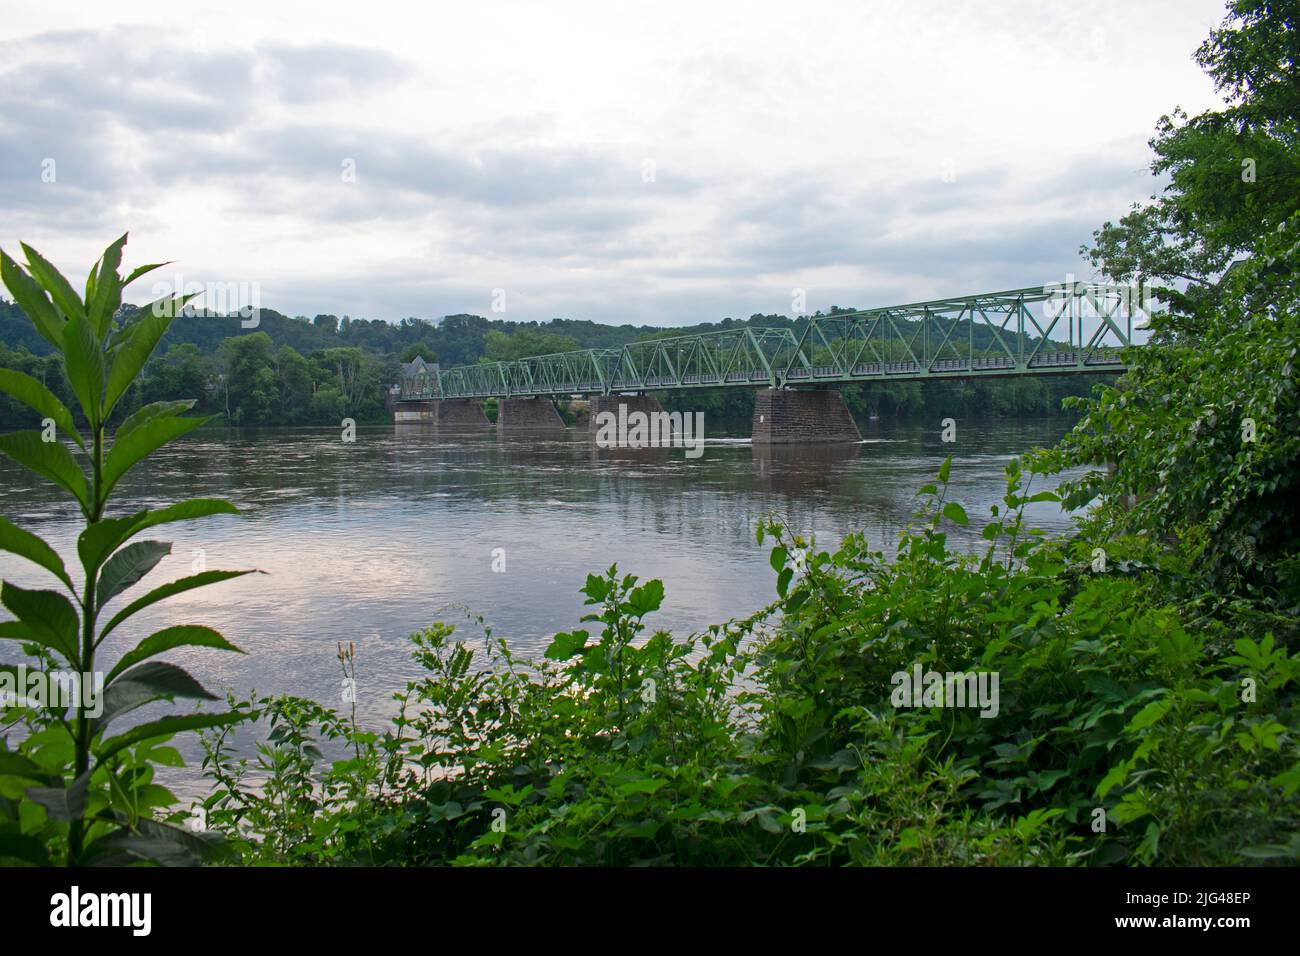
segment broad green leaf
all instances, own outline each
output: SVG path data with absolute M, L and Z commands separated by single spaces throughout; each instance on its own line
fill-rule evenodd
M 121 549 L 107 561 L 101 573 L 95 597 L 97 606 L 102 607 L 118 595 L 135 584 L 154 568 L 163 557 L 171 553 L 171 543 L 153 541 L 143 541 L 133 543 Z
M 85 567 L 99 567 L 109 554 L 136 534 L 151 527 L 170 522 L 189 520 L 217 514 L 239 514 L 238 509 L 222 499 L 191 499 L 160 509 L 140 511 L 120 518 L 106 518 L 87 527 L 78 537 L 78 554 Z
M 84 443 L 75 423 L 71 412 L 61 400 L 43 384 L 34 378 L 16 370 L 8 369 L 0 369 L 0 391 L 4 391 L 31 408 L 43 417 L 52 419 L 59 430 L 65 433 L 84 449 Z
M 26 590 L 6 581 L 0 584 L 0 602 L 17 618 L 17 622 L 5 622 L 6 625 L 21 624 L 30 637 L 26 638 L 56 650 L 72 664 L 78 665 L 78 632 L 80 619 L 73 606 L 65 596 L 57 592 L 41 590 Z M 17 631 L 12 629 L 8 631 L 0 631 L 0 635 L 12 638 Z
M 132 602 L 115 615 L 101 631 L 97 643 L 102 642 L 107 635 L 123 621 L 144 608 L 173 595 L 254 572 L 250 570 L 232 571 L 213 570 L 201 573 L 176 580 L 160 586 Z
M 156 418 L 177 416 L 193 407 L 195 400 L 183 400 L 181 401 L 163 401 L 151 403 L 143 406 L 125 419 L 116 431 L 115 437 L 124 436 L 139 427 Z
M 72 591 L 73 586 L 60 556 L 40 537 L 17 526 L 0 515 L 0 549 L 21 556 L 47 570 L 58 578 Z
M 219 858 L 221 849 L 220 835 L 210 832 L 196 833 L 188 829 L 154 820 L 142 815 L 134 821 L 133 827 L 116 829 L 88 845 L 78 861 L 78 865 L 95 867 L 132 865 L 143 861 L 173 867 L 201 865 Z
M 196 625 L 180 625 L 166 628 L 145 638 L 116 664 L 106 677 L 106 683 L 111 684 L 118 675 L 133 665 L 178 646 L 193 646 L 206 647 L 243 653 L 240 649 L 231 644 L 218 632 L 208 627 Z
M 1144 729 L 1158 722 L 1165 714 L 1171 705 L 1169 699 L 1162 699 L 1150 702 L 1138 712 L 1129 723 L 1127 729 L 1131 731 Z
M 0 250 L 0 277 L 13 296 L 15 303 L 22 309 L 39 334 L 58 350 L 62 351 L 64 318 L 60 316 L 41 287 L 16 261 Z
M 118 271 L 121 262 L 123 246 L 127 243 L 127 233 L 123 235 L 106 249 L 100 261 L 99 269 L 93 285 L 93 294 L 89 294 L 86 302 L 88 317 L 97 338 L 102 339 L 109 326 L 111 319 L 121 304 L 122 284 Z
M 109 413 L 140 371 L 182 307 L 198 293 L 174 296 L 151 303 L 136 313 L 137 317 L 127 326 L 124 339 L 116 349 L 108 376 L 107 392 L 105 398 L 105 415 Z
M 93 427 L 102 420 L 104 387 L 104 361 L 100 344 L 88 321 L 80 317 L 69 318 L 64 330 L 64 359 L 68 380 L 83 409 L 84 414 Z
M 39 431 L 23 431 L 0 435 L 0 452 L 8 456 L 33 471 L 54 482 L 74 496 L 87 514 L 90 510 L 90 493 L 85 476 L 66 447 L 60 442 L 45 442 Z
M 968 524 L 969 520 L 966 512 L 963 506 L 956 502 L 947 502 L 943 508 L 943 515 L 958 525 L 964 526 Z
M 49 818 L 55 821 L 66 822 L 82 818 L 85 811 L 86 797 L 91 771 L 85 771 L 66 787 L 50 787 L 28 788 L 27 795 L 32 801 L 44 807 Z
M 54 303 L 68 319 L 79 317 L 85 321 L 86 316 L 83 304 L 73 288 L 57 269 L 36 251 L 25 243 L 19 243 L 27 258 L 28 270 L 32 276 L 49 294 Z
M 163 445 L 205 423 L 208 419 L 159 418 L 150 421 L 127 434 L 115 439 L 106 459 L 102 475 L 101 500 L 106 500 L 113 487 L 130 468 Z
M 0 750 L 0 776 L 13 776 L 38 781 L 44 783 L 52 783 L 56 778 L 45 769 L 24 755 L 17 752 Z
M 545 657 L 552 660 L 566 660 L 583 651 L 589 636 L 588 632 L 581 630 L 571 632 L 557 633 L 545 652 Z
M 171 701 L 178 697 L 189 699 L 212 700 L 218 699 L 183 669 L 171 663 L 151 661 L 139 665 L 123 673 L 105 689 L 102 714 L 92 722 L 92 734 L 98 734 L 116 717 L 156 700 L 164 699 Z
M 643 616 L 661 608 L 664 595 L 664 588 L 661 580 L 654 579 L 635 589 L 630 593 L 628 602 L 638 617 Z
M 169 736 L 181 732 L 234 724 L 247 718 L 246 714 L 238 712 L 208 713 L 193 714 L 167 717 L 138 726 L 120 735 L 104 740 L 95 753 L 97 764 L 102 764 L 121 750 L 151 739 Z
M 940 483 L 947 483 L 949 479 L 952 462 L 952 457 L 948 456 L 942 463 L 938 473 L 937 478 Z

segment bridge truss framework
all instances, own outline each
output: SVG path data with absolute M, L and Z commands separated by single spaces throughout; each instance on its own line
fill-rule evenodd
M 714 332 L 653 338 L 614 348 L 590 349 L 451 368 L 402 382 L 400 400 L 469 399 L 616 393 L 713 387 L 780 387 L 981 376 L 1113 372 L 1124 371 L 1122 350 L 1133 345 L 1134 320 L 1144 315 L 1144 305 L 1134 287 L 1068 282 L 1029 288 L 810 317 L 794 329 L 745 324 Z

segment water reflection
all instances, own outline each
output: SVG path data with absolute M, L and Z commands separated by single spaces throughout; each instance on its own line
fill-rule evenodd
M 196 497 L 229 497 L 245 514 L 166 526 L 156 535 L 175 544 L 148 582 L 186 576 L 199 553 L 209 568 L 258 568 L 267 572 L 178 596 L 141 614 L 132 634 L 117 634 L 110 657 L 152 630 L 173 624 L 202 623 L 220 628 L 247 656 L 184 649 L 169 655 L 216 690 L 292 693 L 338 704 L 337 641 L 357 641 L 358 713 L 364 721 L 378 721 L 392 710 L 391 694 L 414 674 L 404 637 L 462 604 L 481 614 L 524 653 L 540 654 L 556 630 L 572 628 L 586 610 L 577 591 L 588 574 L 617 562 L 621 570 L 664 580 L 667 599 L 650 625 L 685 632 L 752 611 L 775 596 L 766 548 L 755 545 L 754 523 L 773 512 L 828 547 L 849 530 L 867 528 L 874 543 L 890 544 L 916 506 L 915 490 L 931 479 L 945 454 L 955 455 L 950 496 L 965 503 L 973 524 L 961 539 L 976 544 L 980 519 L 1003 494 L 1003 467 L 1012 455 L 1055 440 L 1066 426 L 1058 421 L 961 425 L 956 445 L 941 443 L 939 429 L 878 423 L 865 429 L 863 445 L 752 448 L 747 440 L 708 440 L 701 458 L 687 458 L 684 449 L 596 449 L 585 428 L 556 437 L 498 440 L 493 431 L 461 432 L 414 424 L 358 431 L 355 443 L 342 442 L 338 430 L 206 430 L 177 442 L 122 481 L 115 513 Z M 0 513 L 47 537 L 63 554 L 74 554 L 78 516 L 47 487 L 4 458 L 0 463 Z M 51 586 L 44 573 L 6 553 L 0 555 L 0 575 L 22 586 Z M 1031 509 L 1031 519 L 1050 532 L 1064 529 L 1068 518 L 1046 502 Z M 504 552 L 504 572 L 492 570 L 496 550 Z M 17 648 L 3 647 L 0 659 L 14 660 Z

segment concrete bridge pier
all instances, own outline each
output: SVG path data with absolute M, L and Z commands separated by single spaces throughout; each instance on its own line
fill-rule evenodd
M 426 399 L 422 400 L 398 401 L 393 404 L 394 423 L 417 423 L 432 424 L 448 431 L 485 431 L 491 426 L 479 402 L 467 399 Z
M 840 392 L 834 389 L 800 391 L 776 389 L 765 389 L 757 391 L 752 424 L 752 441 L 755 446 L 776 444 L 854 442 L 862 441 L 861 434 Z
M 564 434 L 566 427 L 564 421 L 551 399 L 539 396 L 530 398 L 498 398 L 497 435 L 513 435 Z

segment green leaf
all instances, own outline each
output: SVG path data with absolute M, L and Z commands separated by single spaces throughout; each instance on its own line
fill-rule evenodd
M 74 289 L 62 275 L 35 250 L 25 243 L 19 243 L 27 258 L 27 264 L 29 272 L 49 294 L 54 303 L 68 319 L 79 317 L 84 321 L 86 316 L 83 304 Z
M 122 283 L 123 288 L 129 285 L 142 276 L 161 267 L 172 264 L 172 261 L 143 265 L 138 267 L 130 273 Z
M 952 457 L 948 456 L 941 465 L 936 479 L 941 483 L 947 483 L 949 479 L 952 462 Z
M 552 660 L 566 660 L 584 651 L 589 635 L 587 631 L 580 630 L 566 633 L 557 633 L 545 652 L 545 657 Z
M 100 344 L 87 320 L 73 316 L 64 327 L 64 360 L 68 379 L 87 419 L 93 427 L 103 420 L 104 370 L 104 359 Z
M 175 594 L 255 572 L 250 570 L 230 571 L 213 570 L 203 572 L 164 584 L 134 601 L 115 615 L 101 631 L 97 643 L 102 642 L 107 635 L 123 621 L 144 608 Z
M 65 433 L 84 449 L 84 443 L 74 421 L 71 411 L 43 384 L 34 378 L 16 370 L 8 369 L 0 369 L 0 391 L 4 391 L 34 410 L 43 417 L 53 420 L 56 427 Z
M 151 739 L 168 736 L 181 732 L 234 724 L 248 718 L 246 713 L 232 712 L 170 716 L 135 727 L 125 733 L 104 740 L 96 752 L 96 763 L 102 764 L 121 750 Z
M 177 416 L 193 407 L 195 400 L 153 402 L 143 406 L 126 418 L 116 430 L 115 437 L 122 437 L 139 427 L 156 418 Z
M 1126 729 L 1131 731 L 1144 729 L 1158 722 L 1165 714 L 1171 706 L 1169 699 L 1161 699 L 1149 703 L 1138 712 L 1129 723 Z
M 0 277 L 13 296 L 15 303 L 20 307 L 39 334 L 59 351 L 63 349 L 63 329 L 65 321 L 58 313 L 41 287 L 16 261 L 0 250 Z
M 164 662 L 151 661 L 139 665 L 124 672 L 105 689 L 102 714 L 92 722 L 92 734 L 98 734 L 116 717 L 156 700 L 163 699 L 171 701 L 178 697 L 190 699 L 213 700 L 219 699 L 202 687 L 200 683 L 179 666 Z
M 74 496 L 86 514 L 90 511 L 89 488 L 85 477 L 65 445 L 59 442 L 45 442 L 38 431 L 22 431 L 0 435 L 0 452 L 40 475 L 52 481 Z
M 53 821 L 66 822 L 79 819 L 84 815 L 87 789 L 90 779 L 91 771 L 87 771 L 78 776 L 68 787 L 29 788 L 26 792 L 29 799 L 45 808 L 48 817 Z
M 774 571 L 779 572 L 784 568 L 788 554 L 787 549 L 778 546 L 772 549 L 769 559 L 770 566 Z
M 77 638 L 80 618 L 68 599 L 58 592 L 41 590 L 26 590 L 6 581 L 0 587 L 0 602 L 19 620 L 1 625 L 0 636 L 11 639 L 30 640 L 57 651 L 76 667 L 80 670 Z M 21 628 L 12 628 L 13 623 L 21 624 Z M 28 637 L 18 636 L 25 632 Z
M 793 568 L 783 568 L 778 575 L 777 586 L 778 593 L 781 598 L 785 597 L 791 580 L 793 575 Z
M 209 419 L 159 418 L 150 421 L 123 436 L 116 437 L 105 462 L 101 480 L 101 500 L 106 500 L 113 487 L 129 469 L 163 445 L 205 423 Z
M 134 649 L 123 656 L 106 677 L 106 683 L 111 684 L 118 675 L 133 665 L 178 646 L 200 646 L 243 653 L 240 649 L 230 643 L 218 632 L 208 627 L 197 625 L 180 625 L 165 628 L 143 639 Z
M 964 526 L 968 524 L 969 520 L 966 512 L 962 505 L 956 502 L 947 502 L 943 508 L 943 515 L 958 525 Z
M 93 294 L 89 294 L 86 301 L 89 322 L 97 337 L 102 339 L 112 318 L 121 304 L 122 284 L 118 271 L 121 262 L 123 246 L 127 243 L 127 233 L 123 235 L 106 249 L 100 261 L 98 273 L 93 286 Z
M 158 300 L 138 311 L 135 318 L 126 328 L 126 338 L 116 349 L 108 379 L 107 391 L 105 399 L 105 415 L 109 413 L 143 367 L 181 308 L 198 294 L 194 293 L 188 295 L 174 296 Z
M 52 573 L 71 590 L 75 590 L 59 555 L 40 537 L 17 526 L 0 515 L 0 549 L 25 558 Z
M 661 580 L 654 579 L 635 589 L 630 593 L 628 601 L 637 617 L 642 617 L 660 608 L 664 597 L 664 587 Z
M 191 499 L 161 509 L 140 511 L 120 518 L 106 518 L 87 527 L 78 537 L 78 552 L 83 565 L 88 568 L 100 566 L 105 558 L 123 543 L 141 531 L 164 523 L 188 520 L 219 514 L 239 514 L 238 509 L 228 502 L 220 499 Z
M 136 819 L 131 828 L 119 828 L 96 840 L 86 848 L 77 864 L 94 867 L 113 866 L 126 866 L 141 862 L 150 862 L 162 866 L 195 866 L 218 859 L 221 847 L 220 836 L 210 832 L 196 833 L 185 828 L 140 816 Z
M 11 776 L 34 780 L 44 783 L 53 783 L 59 778 L 46 770 L 24 755 L 13 751 L 0 750 L 0 776 Z
M 171 543 L 152 541 L 143 541 L 130 544 L 113 555 L 104 566 L 96 592 L 96 603 L 101 608 L 118 595 L 135 584 L 154 568 L 163 557 L 171 553 Z

